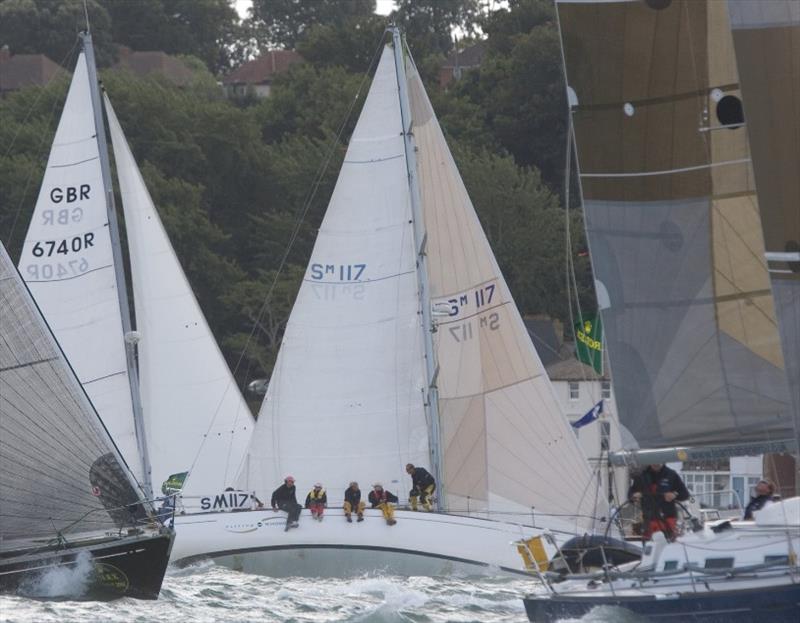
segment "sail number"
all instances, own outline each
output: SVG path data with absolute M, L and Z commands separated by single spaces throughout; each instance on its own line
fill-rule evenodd
M 471 340 L 475 334 L 472 319 L 467 321 L 448 327 L 449 334 L 459 343 Z M 479 329 L 488 329 L 495 332 L 499 327 L 499 314 L 495 312 L 477 318 Z
M 473 304 L 477 310 L 487 305 L 491 304 L 496 287 L 495 284 L 488 284 L 473 290 L 456 296 L 447 300 L 450 307 L 449 316 L 457 316 L 463 308 Z
M 78 260 L 71 260 L 64 262 L 57 262 L 53 264 L 30 264 L 26 266 L 27 276 L 27 280 L 32 281 L 59 279 L 75 276 L 84 273 L 90 268 L 87 259 L 82 258 Z
M 314 280 L 322 280 L 326 277 L 329 276 L 342 282 L 351 281 L 358 281 L 366 268 L 366 264 L 322 264 L 316 263 L 310 265 L 311 277 Z
M 31 252 L 34 257 L 50 257 L 56 254 L 66 255 L 72 252 L 76 253 L 94 246 L 94 233 L 89 232 L 82 235 L 60 240 L 53 240 L 39 241 L 34 244 Z

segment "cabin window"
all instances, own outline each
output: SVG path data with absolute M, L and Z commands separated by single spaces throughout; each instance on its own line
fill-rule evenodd
M 728 569 L 734 567 L 734 558 L 730 557 L 731 558 L 709 558 L 705 560 L 705 565 L 704 565 L 706 569 Z
M 601 388 L 601 397 L 604 399 L 611 399 L 611 385 L 610 381 L 602 381 Z
M 569 398 L 571 401 L 575 401 L 579 399 L 580 395 L 579 394 L 579 382 L 569 382 Z
M 665 561 L 663 569 L 665 571 L 676 570 L 678 566 L 678 561 L 676 560 L 667 560 L 669 561 Z
M 610 422 L 606 421 L 601 421 L 601 451 L 608 451 L 610 448 Z
M 744 123 L 743 109 L 741 100 L 736 95 L 726 95 L 719 100 L 716 109 L 716 115 L 721 125 L 726 126 L 730 129 L 736 129 Z
M 764 564 L 782 564 L 789 565 L 789 560 L 788 556 L 784 555 L 766 555 L 764 558 Z

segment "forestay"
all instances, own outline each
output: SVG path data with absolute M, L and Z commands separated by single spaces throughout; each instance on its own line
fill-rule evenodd
M 80 53 L 50 154 L 41 188 L 24 244 L 19 264 L 20 271 L 87 393 L 106 424 L 126 460 L 140 481 L 142 476 L 135 431 L 118 296 L 106 207 L 107 199 L 102 177 L 85 53 Z
M 800 39 L 800 3 L 792 0 L 728 0 L 737 62 L 741 76 L 742 94 L 751 149 L 769 270 L 782 340 L 784 357 L 793 400 L 796 433 L 800 435 L 800 174 Z
M 331 504 L 339 503 L 350 480 L 360 481 L 365 496 L 370 483 L 380 480 L 386 488 L 404 495 L 411 485 L 403 469 L 406 462 L 429 466 L 429 442 L 423 401 L 424 373 L 411 214 L 397 86 L 392 53 L 387 47 L 383 53 L 347 151 L 337 183 L 316 240 L 311 259 L 290 316 L 267 393 L 261 409 L 240 486 L 267 494 L 289 473 L 295 476 L 300 493 L 317 481 L 323 481 Z
M 502 275 L 452 157 L 419 76 L 409 57 L 407 71 L 422 204 L 425 223 L 430 281 L 434 307 L 450 314 L 439 318 L 435 341 L 438 364 L 439 406 L 443 440 L 445 508 L 454 511 L 508 511 L 529 514 L 532 506 L 545 514 L 593 516 L 596 497 L 590 469 L 565 416 Z
M 233 483 L 245 453 L 254 422 L 197 302 L 143 180 L 109 100 L 104 97 L 125 218 L 137 327 L 141 337 L 138 346 L 140 389 L 153 481 L 156 487 L 174 473 L 190 471 L 183 488 L 184 495 L 203 495 L 222 490 Z
M 77 534 L 112 529 L 119 526 L 104 508 L 123 509 L 121 516 L 129 516 L 124 506 L 139 501 L 128 475 L 111 440 L 22 281 L 4 247 L 0 243 L 0 553 L 20 545 L 19 540 L 55 537 L 60 530 L 68 540 Z
M 793 438 L 790 400 L 769 279 L 747 134 L 742 124 L 739 81 L 725 2 L 684 1 L 662 2 L 595 2 L 560 0 L 557 5 L 569 86 L 578 102 L 573 111 L 588 236 L 606 334 L 620 418 L 643 447 L 734 443 Z

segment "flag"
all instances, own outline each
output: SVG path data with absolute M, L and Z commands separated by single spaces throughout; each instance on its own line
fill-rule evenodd
M 600 316 L 583 317 L 583 321 L 575 325 L 576 349 L 576 355 L 579 360 L 587 365 L 591 366 L 597 374 L 602 375 L 603 367 L 602 344 L 602 325 L 600 320 Z
M 601 399 L 592 409 L 578 420 L 572 423 L 572 427 L 576 428 L 576 429 L 584 426 L 598 419 L 600 415 L 603 411 L 603 400 Z

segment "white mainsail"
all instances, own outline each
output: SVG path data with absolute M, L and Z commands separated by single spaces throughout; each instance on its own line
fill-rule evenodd
M 435 342 L 439 369 L 439 408 L 443 440 L 445 505 L 453 510 L 529 512 L 532 506 L 546 514 L 593 516 L 596 497 L 589 466 L 568 423 L 499 268 L 452 157 L 419 76 L 412 62 L 407 62 L 409 93 L 416 146 L 422 208 L 425 220 L 429 274 L 434 306 L 449 309 L 449 316 L 439 319 Z
M 141 335 L 138 347 L 141 398 L 153 479 L 156 485 L 173 473 L 190 472 L 183 489 L 184 496 L 219 491 L 230 485 L 237 474 L 253 427 L 252 417 L 204 317 L 167 235 L 109 100 L 104 98 L 124 211 L 131 269 L 137 329 Z
M 393 491 L 408 485 L 403 469 L 406 462 L 428 465 L 429 447 L 423 400 L 424 375 L 410 204 L 395 73 L 390 49 L 384 52 L 351 141 L 332 198 L 317 237 L 311 259 L 287 326 L 273 374 L 257 423 L 241 485 L 259 492 L 270 492 L 289 472 L 296 477 L 299 489 L 323 480 L 331 504 L 338 504 L 350 480 L 379 481 Z
M 135 431 L 131 396 L 107 212 L 107 198 L 103 182 L 89 82 L 86 55 L 82 52 L 79 57 L 49 157 L 43 181 L 19 261 L 20 272 L 95 407 L 100 414 L 127 463 L 140 481 L 143 475 Z

